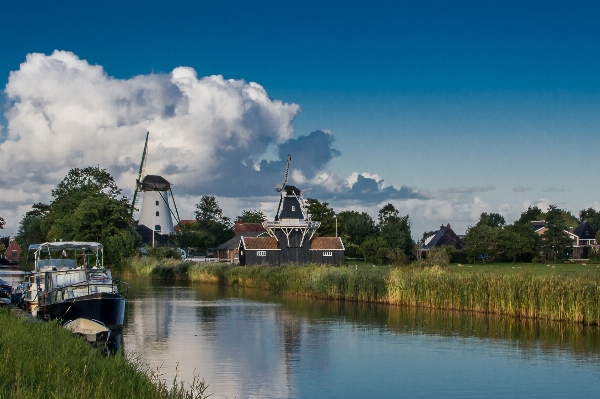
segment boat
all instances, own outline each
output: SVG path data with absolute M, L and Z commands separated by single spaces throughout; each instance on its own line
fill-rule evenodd
M 84 336 L 88 342 L 94 343 L 101 342 L 108 342 L 108 338 L 110 337 L 110 331 L 104 324 L 97 321 L 83 318 L 80 318 L 66 322 L 63 326 L 65 328 L 76 334 Z
M 61 319 L 64 323 L 81 318 L 99 321 L 110 329 L 121 329 L 123 325 L 126 300 L 129 285 L 121 281 L 112 279 L 111 271 L 103 267 L 103 247 L 101 243 L 93 242 L 77 242 L 50 242 L 36 245 L 34 252 L 35 270 L 29 275 L 24 287 L 23 300 L 24 307 L 34 315 L 44 320 Z

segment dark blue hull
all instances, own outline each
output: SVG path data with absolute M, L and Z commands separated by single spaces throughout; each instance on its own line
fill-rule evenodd
M 113 293 L 96 293 L 45 305 L 39 308 L 38 316 L 48 320 L 61 319 L 63 323 L 80 318 L 84 318 L 102 322 L 108 329 L 121 329 L 123 325 L 126 300 L 124 296 Z

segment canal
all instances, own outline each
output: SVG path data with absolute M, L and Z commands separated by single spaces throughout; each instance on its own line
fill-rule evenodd
M 450 398 L 565 397 L 590 397 L 600 391 L 600 335 L 597 327 L 584 327 L 572 324 L 546 323 L 459 312 L 446 312 L 389 306 L 311 300 L 306 298 L 285 298 L 254 290 L 185 283 L 161 283 L 148 280 L 133 280 L 130 293 L 123 336 L 124 348 L 161 372 L 167 381 L 172 381 L 177 369 L 178 380 L 191 381 L 195 375 L 204 378 L 215 398 L 415 398 L 438 397 Z

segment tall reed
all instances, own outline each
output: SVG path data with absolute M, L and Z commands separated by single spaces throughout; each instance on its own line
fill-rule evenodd
M 307 295 L 320 298 L 394 304 L 452 310 L 463 310 L 549 320 L 573 321 L 588 324 L 597 324 L 600 320 L 600 278 L 590 274 L 574 276 L 519 274 L 504 275 L 500 273 L 457 273 L 437 267 L 421 269 L 413 268 L 375 268 L 370 271 L 312 265 L 300 267 L 289 266 L 279 267 L 261 266 L 241 267 L 221 264 L 217 265 L 195 265 L 190 267 L 188 274 L 191 281 L 247 287 L 256 287 L 289 294 Z

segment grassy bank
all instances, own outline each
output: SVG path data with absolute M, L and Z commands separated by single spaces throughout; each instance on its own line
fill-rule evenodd
M 206 398 L 204 381 L 195 381 L 185 388 L 175 381 L 170 389 L 156 371 L 150 369 L 139 361 L 127 359 L 123 356 L 105 357 L 99 350 L 92 347 L 82 338 L 74 335 L 56 323 L 33 324 L 12 316 L 5 310 L 0 310 L 0 353 L 2 357 L 2 364 L 0 368 L 0 398 L 59 398 L 63 399 L 78 398 L 167 398 L 171 399 L 188 398 Z
M 445 268 L 416 268 L 362 267 L 357 270 L 351 267 L 321 267 L 316 265 L 300 267 L 272 267 L 266 266 L 238 267 L 224 264 L 192 265 L 182 266 L 179 262 L 171 267 L 186 272 L 178 274 L 173 270 L 172 274 L 198 282 L 245 287 L 254 287 L 286 294 L 305 295 L 319 298 L 427 307 L 437 309 L 473 311 L 547 320 L 573 321 L 592 325 L 600 323 L 600 276 L 594 268 L 594 272 L 562 273 L 544 266 L 545 273 L 519 272 L 503 272 L 491 270 L 472 271 L 457 267 Z M 145 276 L 168 274 L 163 271 L 159 273 L 150 271 Z M 156 266 L 161 270 L 167 265 Z

